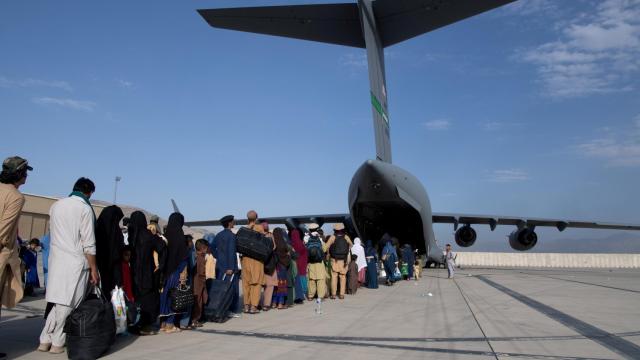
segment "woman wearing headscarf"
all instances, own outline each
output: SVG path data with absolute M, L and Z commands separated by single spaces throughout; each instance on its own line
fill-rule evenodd
M 298 256 L 296 260 L 297 268 L 297 274 L 295 278 L 295 303 L 299 304 L 303 303 L 307 292 L 307 274 L 308 256 L 307 249 L 305 246 L 298 229 L 293 229 L 290 234 L 292 246 Z
M 112 205 L 105 208 L 100 214 L 97 220 L 96 227 L 96 260 L 101 279 L 101 289 L 106 294 L 111 294 L 111 292 L 119 281 L 116 277 L 120 263 L 120 258 L 124 245 L 124 238 L 119 224 L 124 215 L 121 209 L 118 206 Z
M 287 289 L 286 306 L 287 308 L 293 306 L 297 291 L 296 286 L 297 267 L 297 263 L 298 255 L 293 248 L 291 238 L 287 232 L 282 232 L 289 251 L 290 260 L 288 268 Z
M 394 274 L 396 265 L 395 264 L 397 260 L 397 256 L 396 249 L 393 245 L 390 237 L 386 242 L 382 251 L 382 259 L 386 275 L 386 285 L 390 286 L 395 282 L 394 278 Z
M 288 269 L 291 260 L 288 245 L 285 239 L 285 233 L 283 228 L 276 228 L 273 232 L 273 236 L 275 244 L 275 252 L 278 262 L 276 269 L 278 279 L 278 283 L 273 296 L 272 307 L 280 309 L 284 309 L 285 307 L 288 289 Z
M 367 240 L 366 244 L 365 253 L 367 263 L 366 274 L 366 286 L 371 289 L 378 289 L 378 271 L 377 266 L 378 259 L 377 250 L 374 248 L 371 240 Z
M 169 293 L 170 290 L 175 288 L 180 284 L 186 283 L 188 258 L 189 254 L 187 244 L 183 230 L 184 218 L 182 214 L 175 212 L 170 215 L 165 233 L 167 240 L 167 256 L 165 268 L 165 281 L 160 300 L 160 310 L 161 330 L 167 333 L 179 332 L 181 330 L 176 326 L 179 322 L 181 313 L 175 313 L 171 308 Z
M 367 265 L 364 246 L 363 248 L 360 238 L 356 237 L 354 240 L 354 244 L 351 250 L 352 254 L 357 256 L 356 261 L 358 277 L 357 278 L 359 284 L 361 285 L 365 282 L 365 278 Z
M 157 239 L 148 229 L 145 215 L 141 211 L 136 211 L 131 214 L 128 229 L 128 233 L 129 241 L 134 244 L 133 265 L 134 293 L 135 298 L 140 307 L 140 318 L 137 325 L 141 335 L 150 335 L 155 333 L 151 327 L 157 317 L 159 297 L 157 285 L 154 279 L 154 274 L 156 267 L 154 260 L 154 252 L 159 251 L 159 244 Z
M 412 248 L 410 244 L 405 244 L 403 250 L 402 255 L 402 259 L 404 264 L 407 264 L 407 269 L 408 275 L 407 280 L 409 280 L 413 279 L 413 274 L 414 270 L 413 266 L 415 261 L 415 256 Z

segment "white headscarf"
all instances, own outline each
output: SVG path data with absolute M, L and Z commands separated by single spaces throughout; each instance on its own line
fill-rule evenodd
M 358 271 L 367 267 L 367 264 L 365 256 L 365 252 L 360 240 L 357 236 L 354 240 L 354 244 L 351 250 L 353 254 L 357 256 L 356 262 L 357 268 L 358 266 Z

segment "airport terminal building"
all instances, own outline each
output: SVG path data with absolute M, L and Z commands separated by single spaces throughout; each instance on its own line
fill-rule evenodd
M 34 238 L 40 239 L 48 230 L 49 226 L 49 209 L 59 198 L 24 193 L 25 202 L 19 222 L 19 235 L 22 240 L 28 240 Z M 91 204 L 97 217 L 106 206 L 101 205 Z

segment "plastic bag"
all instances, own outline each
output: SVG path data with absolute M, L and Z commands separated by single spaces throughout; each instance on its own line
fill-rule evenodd
M 116 327 L 116 334 L 122 334 L 127 332 L 127 308 L 126 304 L 123 290 L 117 286 L 112 290 L 111 297 L 111 301 L 114 311 Z
M 397 281 L 401 279 L 402 277 L 402 275 L 400 271 L 397 266 L 396 267 L 393 274 L 394 281 Z

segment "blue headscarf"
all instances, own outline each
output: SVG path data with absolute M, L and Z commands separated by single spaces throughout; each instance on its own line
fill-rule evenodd
M 397 258 L 396 250 L 394 246 L 392 245 L 392 241 L 388 240 L 385 245 L 382 252 L 382 256 L 386 255 L 390 256 L 388 258 L 389 260 L 393 259 L 393 262 L 395 262 Z
M 365 249 L 365 256 L 368 257 L 372 256 L 377 257 L 377 253 L 375 248 L 374 248 L 371 240 L 367 240 L 366 242 Z

